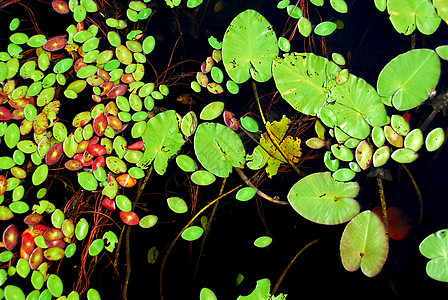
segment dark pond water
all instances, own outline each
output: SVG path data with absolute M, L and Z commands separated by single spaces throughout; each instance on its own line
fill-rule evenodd
M 418 197 L 407 174 L 394 163 L 387 164 L 394 180 L 384 182 L 387 205 L 400 207 L 407 212 L 415 224 L 411 235 L 402 241 L 390 241 L 390 254 L 382 272 L 374 278 L 367 278 L 359 271 L 351 273 L 344 270 L 339 257 L 339 241 L 345 225 L 325 226 L 312 223 L 302 218 L 289 207 L 272 204 L 260 199 L 244 202 L 235 202 L 233 196 L 223 199 L 220 203 L 195 276 L 200 246 L 200 242 L 190 243 L 180 240 L 171 253 L 164 272 L 164 299 L 197 299 L 202 286 L 212 289 L 220 299 L 236 299 L 238 295 L 250 293 L 258 279 L 269 278 L 273 286 L 286 266 L 299 250 L 316 238 L 319 242 L 304 252 L 293 265 L 280 286 L 279 291 L 288 294 L 288 299 L 301 299 L 310 295 L 316 299 L 347 298 L 406 299 L 424 294 L 430 299 L 448 292 L 448 285 L 430 279 L 425 272 L 426 259 L 419 253 L 418 246 L 422 239 L 435 231 L 448 227 L 448 188 L 447 181 L 448 154 L 445 148 L 434 156 L 423 150 L 419 159 L 408 166 L 423 194 L 423 210 L 422 223 L 418 224 L 420 209 Z M 177 75 L 199 71 L 200 62 L 212 53 L 206 39 L 212 34 L 220 40 L 228 25 L 237 14 L 248 8 L 257 10 L 271 22 L 278 36 L 285 29 L 286 13 L 277 9 L 273 1 L 224 1 L 225 7 L 218 13 L 213 12 L 214 0 L 194 11 L 183 8 L 174 12 L 166 8 L 163 1 L 157 2 L 156 13 L 145 29 L 146 33 L 159 37 L 150 61 L 160 73 L 167 67 L 175 41 L 183 34 L 172 57 L 172 64 L 190 59 L 167 74 L 171 81 Z M 376 10 L 372 1 L 349 1 L 349 14 L 335 14 L 327 5 L 319 11 L 323 19 L 342 20 L 346 26 L 325 40 L 328 53 L 338 52 L 350 58 L 348 66 L 350 71 L 375 86 L 377 76 L 385 64 L 397 55 L 411 49 L 411 36 L 397 35 L 386 14 Z M 151 265 L 146 262 L 147 251 L 153 246 L 158 247 L 162 257 L 169 244 L 193 215 L 177 216 L 169 210 L 166 204 L 166 196 L 180 196 L 191 204 L 191 187 L 185 174 L 172 162 L 164 176 L 153 175 L 146 189 L 142 202 L 149 213 L 158 215 L 160 223 L 149 231 L 135 227 L 131 232 L 131 257 L 132 271 L 129 286 L 129 299 L 159 299 L 159 263 Z M 122 250 L 118 278 L 106 259 L 98 265 L 90 280 L 92 285 L 102 293 L 104 299 L 119 299 L 125 275 L 125 254 Z M 242 84 L 240 94 L 215 96 L 202 92 L 192 109 L 199 113 L 205 102 L 223 100 L 227 108 L 240 116 L 251 110 L 255 112 L 253 93 L 249 84 Z M 68 23 L 65 18 L 51 11 L 42 11 L 47 4 L 25 2 L 33 8 L 40 28 L 49 36 L 63 34 Z M 284 172 L 262 184 L 261 189 L 271 195 L 277 195 L 285 199 L 290 187 L 299 179 L 294 172 Z M 357 199 L 363 210 L 380 205 L 376 180 L 361 174 L 357 179 L 362 189 Z M 417 33 L 416 48 L 433 48 L 448 43 L 447 25 L 443 23 L 434 35 L 427 37 Z M 173 87 L 166 106 L 184 114 L 190 109 L 173 101 L 177 96 L 189 92 L 190 78 Z M 195 197 L 200 208 L 218 195 L 220 182 L 209 187 L 201 188 Z M 0 12 L 3 29 L 17 13 L 25 20 L 29 18 L 23 7 L 9 6 Z M 411 127 L 418 127 L 431 112 L 431 106 L 424 104 L 411 112 Z M 60 113 L 68 120 L 79 108 L 89 109 L 93 103 L 85 98 L 66 106 Z M 281 98 L 272 109 L 275 113 L 274 117 L 285 114 L 291 117 L 299 117 Z M 67 280 L 76 281 L 78 265 L 63 263 L 61 271 Z M 253 247 L 253 241 L 262 234 L 273 237 L 273 244 L 264 250 Z M 303 163 L 304 172 L 323 171 L 320 157 Z M 274 83 L 259 84 L 259 92 L 262 97 L 275 91 Z M 124 5 L 118 1 L 109 1 L 117 6 L 102 12 L 112 17 L 116 11 L 123 12 Z M 446 118 L 439 113 L 431 126 L 447 128 Z M 438 91 L 446 90 L 446 62 L 442 62 L 442 75 Z M 303 51 L 304 40 L 299 37 L 292 44 L 292 51 Z M 241 183 L 238 176 L 232 176 L 226 182 L 227 190 Z M 235 278 L 240 273 L 246 277 L 240 287 L 235 287 Z M 310 6 L 311 21 L 317 24 L 317 12 Z M 315 38 L 315 53 L 321 55 L 320 39 Z M 23 21 L 25 28 L 31 29 L 31 22 Z M 2 43 L 6 44 L 7 34 L 4 30 Z M 183 151 L 192 151 L 191 143 Z M 248 139 L 248 148 L 255 146 Z

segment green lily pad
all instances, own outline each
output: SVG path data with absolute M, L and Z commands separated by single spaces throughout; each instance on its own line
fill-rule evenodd
M 447 230 L 443 229 L 436 232 L 428 236 L 420 243 L 419 248 L 421 254 L 430 259 L 426 266 L 426 271 L 429 276 L 434 279 L 440 281 L 444 282 L 448 282 L 448 260 L 446 256 L 448 249 L 448 237 Z
M 411 109 L 419 105 L 428 98 L 428 93 L 436 87 L 440 76 L 440 61 L 437 55 L 433 50 L 425 49 L 415 49 L 399 55 L 390 61 L 383 69 L 378 77 L 377 86 L 378 93 L 383 97 L 387 97 L 392 96 L 392 103 L 395 108 L 402 111 Z
M 272 62 L 278 54 L 278 49 L 277 38 L 272 27 L 266 19 L 260 14 L 253 10 L 246 10 L 238 15 L 231 23 L 225 33 L 222 44 L 222 57 L 225 68 L 230 78 L 237 83 L 242 83 L 246 81 L 251 77 L 258 82 L 265 82 L 271 77 L 272 73 L 271 68 Z
M 217 102 L 212 102 L 205 106 L 201 112 L 199 117 L 203 120 L 209 121 L 214 119 L 221 115 L 221 114 L 224 109 L 224 103 L 219 101 L 215 101 Z
M 177 153 L 185 142 L 182 134 L 179 129 L 177 116 L 175 110 L 170 110 L 159 114 L 152 118 L 147 123 L 147 128 L 142 138 L 142 139 L 145 144 L 145 150 L 142 159 L 138 162 L 137 166 L 143 169 L 148 168 L 151 163 L 154 162 L 154 168 L 157 173 L 161 175 L 165 173 L 167 165 L 169 159 Z
M 351 150 L 347 147 L 345 145 L 333 144 L 331 147 L 331 151 L 336 158 L 343 161 L 352 161 L 354 158 L 354 156 Z
M 369 143 L 368 142 L 364 140 L 364 141 L 360 142 L 357 147 L 355 153 L 355 157 L 358 164 L 361 168 L 361 169 L 365 170 L 371 165 L 372 161 L 373 154 L 373 150 Z
M 129 199 L 129 198 L 124 195 L 117 195 L 115 199 L 117 205 L 119 209 L 123 211 L 128 212 L 132 210 L 132 203 Z
M 61 279 L 56 275 L 51 273 L 47 280 L 47 287 L 50 293 L 55 297 L 59 297 L 62 295 L 63 289 L 63 283 Z
M 12 148 L 16 147 L 17 143 L 20 141 L 21 133 L 20 135 L 20 130 L 17 124 L 13 123 L 9 124 L 5 132 L 4 136 L 4 140 L 7 147 L 12 149 Z
M 82 172 L 78 174 L 78 182 L 81 186 L 84 189 L 90 191 L 94 191 L 97 189 L 98 185 L 98 183 L 96 179 L 92 173 L 88 172 Z
M 155 47 L 155 40 L 154 36 L 148 36 L 143 40 L 142 47 L 144 54 L 148 54 L 152 52 Z
M 100 300 L 101 298 L 99 293 L 96 289 L 92 288 L 90 288 L 87 292 L 87 299 L 90 300 Z
M 418 153 L 410 149 L 406 148 L 401 148 L 396 150 L 391 154 L 391 158 L 396 161 L 400 163 L 409 163 L 415 161 L 418 157 Z
M 399 115 L 392 115 L 391 120 L 391 126 L 394 131 L 403 136 L 405 136 L 409 133 L 410 129 L 410 125 L 409 124 L 404 117 L 403 117 Z
M 85 218 L 81 218 L 77 223 L 75 227 L 75 235 L 78 240 L 82 240 L 87 236 L 89 228 L 89 224 Z
M 397 32 L 407 35 L 411 34 L 416 28 L 424 34 L 431 35 L 438 28 L 441 21 L 440 17 L 436 13 L 435 8 L 432 3 L 427 1 L 411 0 L 405 1 L 393 0 L 387 2 L 387 8 L 390 13 L 390 19 L 392 24 Z
M 21 288 L 14 285 L 7 285 L 4 289 L 5 300 L 25 300 L 25 295 Z
M 33 270 L 31 278 L 31 282 L 34 288 L 38 290 L 39 290 L 42 288 L 45 281 L 43 276 L 42 273 L 36 270 Z
M 98 255 L 103 250 L 104 246 L 104 240 L 99 238 L 97 239 L 95 239 L 91 244 L 89 248 L 89 255 L 94 256 Z
M 37 167 L 32 176 L 32 183 L 36 186 L 42 184 L 46 179 L 48 175 L 48 165 L 44 164 Z
M 415 129 L 409 132 L 409 134 L 405 137 L 404 142 L 404 147 L 410 149 L 414 151 L 418 151 L 422 146 L 424 141 L 422 131 L 418 128 Z
M 195 162 L 190 156 L 182 154 L 183 155 L 178 155 L 176 158 L 176 162 L 180 169 L 181 168 L 183 171 L 188 172 L 193 172 L 197 170 L 197 166 Z
M 387 258 L 389 248 L 388 245 L 388 239 L 383 222 L 373 211 L 364 211 L 354 218 L 347 224 L 340 241 L 340 250 L 342 262 L 345 269 L 349 271 L 356 271 L 360 266 L 363 273 L 368 277 L 372 277 L 378 274 L 381 270 Z
M 204 170 L 197 170 L 199 171 L 195 171 L 191 176 L 191 179 L 195 184 L 203 186 L 209 185 L 213 183 L 216 179 L 216 178 L 213 174 L 208 171 Z
M 385 134 L 383 129 L 379 126 L 374 126 L 371 133 L 372 140 L 376 147 L 382 147 L 384 144 L 386 137 L 385 139 Z
M 148 215 L 142 218 L 141 218 L 139 223 L 140 227 L 145 228 L 150 228 L 154 226 L 157 222 L 158 221 L 158 217 L 155 215 Z
M 232 170 L 232 167 L 242 167 L 245 162 L 245 150 L 241 140 L 235 132 L 226 126 L 216 123 L 210 123 L 206 122 L 199 125 L 196 131 L 194 141 L 194 147 L 197 158 L 203 167 L 215 175 L 221 177 L 228 177 Z
M 184 240 L 189 241 L 193 241 L 199 239 L 202 235 L 204 231 L 205 230 L 201 227 L 197 226 L 192 226 L 187 228 L 182 232 L 181 236 Z
M 236 195 L 236 199 L 240 201 L 247 201 L 253 198 L 255 195 L 257 191 L 255 188 L 249 187 L 244 187 L 238 191 Z
M 186 136 L 190 136 L 196 131 L 198 124 L 197 116 L 196 115 L 194 111 L 189 111 L 182 119 L 180 128 L 182 133 Z
M 337 28 L 337 24 L 333 22 L 328 21 L 324 21 L 319 24 L 314 28 L 314 32 L 318 35 L 323 36 L 327 36 L 333 33 L 336 29 Z
M 292 207 L 302 216 L 314 222 L 322 224 L 337 224 L 347 222 L 359 213 L 360 209 L 359 203 L 353 199 L 359 193 L 359 185 L 354 182 L 345 183 L 336 181 L 328 171 L 324 173 L 316 173 L 307 176 L 294 184 L 288 194 L 288 200 Z
M 298 22 L 298 26 L 299 32 L 302 36 L 307 37 L 311 34 L 313 28 L 311 22 L 305 17 L 301 17 Z
M 259 130 L 259 126 L 257 122 L 252 118 L 249 116 L 245 116 L 240 119 L 240 121 L 241 125 L 248 131 L 254 133 L 258 132 Z
M 425 140 L 426 149 L 430 152 L 432 152 L 436 150 L 441 147 L 445 139 L 445 134 L 443 129 L 439 127 L 432 130 L 427 136 Z
M 272 242 L 272 238 L 268 236 L 260 236 L 262 237 L 258 237 L 254 242 L 254 245 L 259 248 L 263 248 L 269 246 Z
M 355 177 L 356 173 L 355 171 L 350 168 L 340 168 L 332 174 L 332 177 L 336 180 L 342 182 L 350 181 L 351 180 Z
M 188 207 L 185 201 L 182 199 L 178 197 L 171 197 L 167 199 L 167 202 L 170 209 L 176 213 L 184 213 L 188 211 Z
M 373 165 L 374 167 L 378 167 L 382 166 L 387 162 L 390 157 L 391 152 L 389 147 L 385 145 L 381 147 L 377 149 L 376 149 L 373 155 Z
M 200 300 L 217 300 L 217 298 L 213 291 L 207 288 L 202 288 L 200 294 Z
M 333 9 L 338 12 L 341 13 L 347 13 L 348 9 L 346 2 L 343 0 L 330 0 L 330 3 Z
M 444 46 L 440 46 L 435 49 L 435 50 L 439 57 L 445 60 L 448 60 L 448 45 L 442 45 Z

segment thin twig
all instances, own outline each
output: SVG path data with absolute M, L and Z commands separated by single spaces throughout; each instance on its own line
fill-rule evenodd
M 196 265 L 195 271 L 193 276 L 193 280 L 195 280 L 199 265 L 200 259 L 202 255 L 205 246 L 205 242 L 209 232 L 210 232 L 211 228 L 212 221 L 214 218 L 215 213 L 216 213 L 219 202 L 220 201 L 216 201 L 206 227 L 203 235 L 200 249 L 198 259 Z M 226 176 L 223 180 L 218 196 L 221 196 L 225 186 L 226 180 Z
M 278 204 L 284 205 L 288 205 L 288 202 L 284 201 L 280 201 L 278 196 L 271 197 L 260 190 L 250 181 L 241 169 L 237 168 L 235 168 L 235 169 L 238 174 L 242 179 L 248 186 L 253 188 L 256 189 L 256 193 L 261 197 L 271 202 Z
M 384 190 L 382 180 L 381 178 L 377 178 L 378 187 L 380 196 L 381 207 L 382 209 L 383 222 L 385 226 L 387 236 L 389 236 L 388 225 L 387 210 L 385 200 Z
M 417 194 L 417 195 L 419 202 L 419 224 L 421 224 L 423 215 L 423 200 L 422 195 L 415 180 L 410 171 L 404 164 L 401 164 L 401 165 L 404 169 L 408 175 L 412 183 Z
M 196 218 L 200 216 L 204 211 L 216 202 L 237 190 L 241 188 L 242 186 L 241 184 L 222 195 L 218 197 L 209 203 L 203 208 L 198 212 L 196 214 L 184 227 L 178 234 L 168 248 L 166 253 L 162 261 L 160 270 L 159 275 L 159 289 L 161 300 L 163 300 L 164 299 L 163 294 L 163 272 L 165 268 L 166 262 L 168 257 L 176 243 L 181 236 L 182 232 L 192 224 Z
M 275 295 L 280 285 L 286 274 L 289 270 L 292 265 L 302 252 L 304 251 L 311 246 L 315 244 L 320 240 L 316 239 L 315 239 L 303 247 L 295 256 L 289 263 L 280 276 L 271 292 L 272 295 Z

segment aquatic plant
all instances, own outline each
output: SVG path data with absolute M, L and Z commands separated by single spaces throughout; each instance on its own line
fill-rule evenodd
M 341 263 L 348 272 L 360 269 L 368 277 L 376 276 L 383 268 L 389 254 L 389 238 L 404 239 L 410 229 L 392 235 L 392 213 L 401 214 L 387 208 L 382 176 L 376 176 L 381 209 L 361 209 L 358 197 L 361 186 L 353 179 L 380 171 L 387 164 L 403 165 L 417 160 L 423 144 L 429 153 L 443 146 L 445 134 L 442 128 L 434 128 L 424 137 L 424 129 L 412 128 L 403 112 L 416 108 L 429 98 L 440 102 L 434 112 L 446 110 L 446 95 L 435 96 L 441 72 L 440 57 L 446 60 L 446 45 L 434 49 L 412 49 L 391 59 L 380 72 L 375 87 L 346 69 L 343 55 L 332 53 L 332 61 L 327 58 L 324 38 L 337 30 L 337 23 L 322 20 L 313 27 L 308 5 L 323 6 L 325 1 L 280 1 L 276 7 L 286 11 L 285 17 L 312 46 L 316 37 L 321 37 L 322 54 L 312 47 L 295 52 L 295 29 L 287 39 L 285 31 L 281 36 L 263 15 L 252 9 L 243 10 L 231 21 L 221 40 L 213 36 L 207 38 L 213 53 L 187 72 L 176 70 L 187 66 L 188 61 L 172 62 L 182 36 L 179 32 L 165 67 L 156 61 L 165 50 L 157 45 L 164 39 L 148 29 L 157 10 L 165 9 L 173 14 L 176 28 L 181 31 L 179 11 L 196 21 L 187 11 L 197 8 L 203 1 L 128 1 L 110 9 L 108 2 L 97 0 L 55 0 L 50 4 L 55 14 L 67 15 L 65 31 L 49 36 L 41 31 L 33 14 L 36 6 L 8 0 L 1 7 L 10 9 L 17 2 L 29 12 L 34 28 L 23 27 L 23 20 L 14 17 L 9 24 L 9 41 L 0 54 L 0 135 L 2 142 L 0 161 L 0 218 L 4 227 L 0 263 L 0 291 L 6 299 L 44 298 L 77 299 L 84 293 L 88 299 L 99 299 L 103 291 L 90 280 L 102 265 L 121 279 L 120 297 L 127 300 L 131 278 L 131 231 L 156 229 L 160 222 L 180 224 L 166 249 L 154 247 L 147 249 L 148 264 L 159 264 L 159 296 L 164 299 L 164 275 L 169 257 L 180 239 L 199 245 L 196 273 L 219 203 L 225 201 L 248 201 L 257 196 L 274 204 L 289 206 L 305 219 L 319 224 L 332 225 L 347 223 L 340 240 Z M 446 5 L 441 1 L 413 1 L 410 7 L 397 0 L 374 1 L 379 10 L 387 9 L 397 33 L 411 34 L 416 26 L 421 33 L 431 35 L 445 18 Z M 448 282 L 444 249 L 445 231 L 439 231 L 425 239 L 420 246 L 421 253 L 430 259 L 427 270 L 429 277 Z M 271 291 L 269 279 L 259 280 L 253 292 L 237 299 L 286 299 L 284 294 L 275 295 L 286 273 L 302 252 L 317 243 L 317 239 L 306 244 L 290 262 Z M 263 110 L 260 87 L 270 81 L 275 87 L 275 91 L 294 112 L 267 120 L 267 115 L 275 103 L 273 98 Z M 296 182 L 288 187 L 287 201 L 263 191 L 261 183 L 289 170 Z M 179 170 L 186 180 L 190 199 L 185 199 L 178 184 L 175 191 L 149 192 L 150 183 L 167 182 L 170 168 Z M 243 88 L 253 92 L 255 110 L 243 108 L 242 117 L 236 117 L 222 96 L 239 94 Z M 198 202 L 198 191 L 220 183 L 218 195 L 207 194 L 207 203 Z M 265 248 L 276 242 L 268 233 L 253 239 L 254 247 Z M 348 7 L 344 0 L 334 0 L 329 3 L 336 13 L 347 13 Z M 305 171 L 300 168 L 307 157 L 317 161 L 317 156 L 323 156 L 322 162 Z M 217 299 L 214 290 L 201 286 L 200 299 Z M 60 269 L 79 265 L 78 276 L 63 274 Z M 165 199 L 169 210 L 159 207 L 149 195 Z M 314 125 L 315 137 L 309 137 Z

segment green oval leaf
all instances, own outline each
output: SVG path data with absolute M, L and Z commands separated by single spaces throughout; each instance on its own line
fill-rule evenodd
M 170 209 L 176 213 L 184 213 L 188 211 L 188 207 L 185 201 L 182 199 L 178 197 L 171 197 L 167 199 L 167 202 Z
M 202 235 L 204 231 L 205 230 L 201 227 L 197 226 L 192 226 L 187 228 L 182 232 L 181 237 L 185 240 L 189 241 L 193 241 L 199 239 Z
M 359 203 L 353 199 L 359 193 L 359 185 L 355 182 L 351 182 L 345 183 L 336 181 L 328 171 L 324 173 L 316 173 L 307 176 L 294 184 L 288 194 L 288 200 L 292 207 L 302 216 L 314 222 L 322 224 L 337 224 L 347 222 L 359 213 L 360 209 Z
M 259 248 L 263 248 L 269 246 L 272 242 L 272 238 L 268 236 L 260 236 L 262 237 L 258 237 L 254 242 L 254 245 Z

